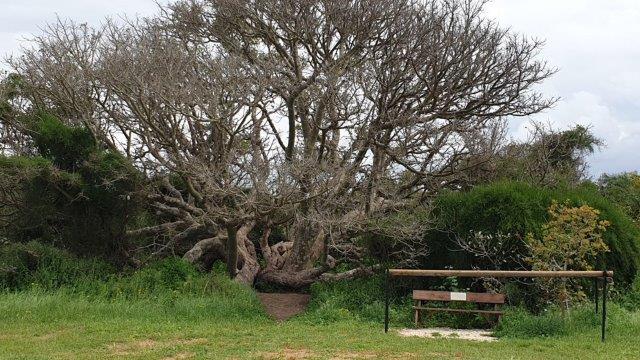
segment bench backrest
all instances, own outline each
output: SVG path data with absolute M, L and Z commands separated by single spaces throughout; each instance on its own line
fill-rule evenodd
M 479 303 L 500 304 L 505 304 L 505 294 L 478 293 L 464 292 L 433 291 L 428 290 L 413 290 L 413 300 L 436 301 L 458 301 Z

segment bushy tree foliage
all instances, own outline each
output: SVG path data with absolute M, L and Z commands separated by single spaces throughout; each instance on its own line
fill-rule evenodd
M 133 160 L 140 170 L 163 180 L 148 196 L 164 223 L 128 232 L 158 236 L 169 249 L 181 243 L 194 246 L 186 256 L 193 261 L 226 260 L 230 274 L 241 282 L 252 283 L 257 276 L 268 282 L 297 287 L 328 277 L 338 261 L 360 261 L 361 247 L 354 241 L 392 213 L 420 205 L 441 189 L 467 183 L 472 171 L 494 156 L 503 139 L 504 117 L 532 115 L 551 106 L 555 100 L 543 97 L 534 87 L 555 72 L 537 57 L 542 42 L 515 34 L 484 17 L 484 1 L 338 0 L 199 0 L 172 2 L 159 17 L 133 20 L 121 25 L 109 21 L 97 29 L 63 20 L 46 28 L 29 49 L 10 63 L 23 82 L 25 107 L 47 108 L 68 124 L 85 126 L 102 146 Z M 406 256 L 417 253 L 419 227 L 415 224 L 398 224 L 390 233 L 404 238 Z M 284 241 L 270 243 L 269 231 L 276 227 L 286 228 Z M 248 236 L 258 226 L 268 234 L 255 243 Z M 171 177 L 178 177 L 185 190 L 176 186 Z
M 498 155 L 489 162 L 485 168 L 484 179 L 482 170 L 478 172 L 481 179 L 487 182 L 503 180 L 510 180 L 526 182 L 538 186 L 576 186 L 585 179 L 587 166 L 586 156 L 591 154 L 603 143 L 586 127 L 579 125 L 567 130 L 560 131 L 554 130 L 537 123 L 532 123 L 532 132 L 525 141 L 510 143 L 500 148 Z
M 587 205 L 583 205 L 575 207 L 566 202 L 562 204 L 554 200 L 548 210 L 549 220 L 542 227 L 542 237 L 537 237 L 530 233 L 525 240 L 529 248 L 529 254 L 525 259 L 531 266 L 532 270 L 556 271 L 561 270 L 593 270 L 596 257 L 609 250 L 603 239 L 603 235 L 610 223 L 605 220 L 601 220 L 599 211 Z M 569 279 L 537 279 L 548 300 L 552 299 L 567 307 L 572 298 L 579 298 L 584 296 L 579 285 L 575 284 Z
M 527 260 L 535 270 L 592 270 L 595 257 L 609 250 L 603 240 L 602 234 L 610 224 L 607 220 L 599 220 L 600 211 L 586 205 L 575 207 L 566 204 L 560 204 L 554 200 L 548 210 L 550 219 L 542 228 L 542 238 L 537 238 L 529 233 L 526 240 L 531 250 L 531 255 Z
M 127 160 L 117 153 L 100 149 L 89 131 L 82 127 L 72 127 L 65 125 L 56 117 L 43 112 L 32 116 L 26 116 L 20 120 L 26 129 L 38 155 L 33 157 L 17 156 L 0 156 L 0 194 L 3 204 L 2 231 L 9 240 L 26 242 L 36 238 L 84 255 L 101 256 L 122 263 L 132 260 L 128 254 L 128 241 L 125 236 L 126 227 L 140 208 L 139 190 L 142 185 L 142 177 Z
M 34 116 L 27 116 L 21 119 L 21 121 L 30 134 L 35 149 L 39 155 L 51 161 L 53 165 L 62 170 L 67 171 L 74 172 L 81 167 L 86 160 L 93 154 L 97 153 L 98 145 L 88 129 L 81 126 L 75 127 L 64 125 L 59 119 L 54 116 L 44 112 L 40 112 Z
M 634 172 L 615 175 L 603 175 L 598 182 L 599 189 L 603 196 L 615 203 L 633 219 L 636 225 L 640 226 L 640 175 Z
M 34 155 L 34 149 L 33 144 L 31 143 L 24 127 L 17 119 L 21 117 L 21 111 L 19 110 L 24 104 L 21 95 L 23 92 L 23 84 L 21 76 L 15 73 L 7 74 L 0 73 L 1 76 L 0 81 L 0 155 L 10 154 L 11 155 Z
M 596 269 L 607 269 L 615 271 L 614 276 L 617 282 L 623 284 L 631 284 L 640 268 L 640 232 L 628 216 L 621 211 L 617 205 L 602 197 L 593 186 L 583 186 L 576 188 L 545 188 L 517 182 L 502 182 L 481 186 L 465 192 L 451 192 L 440 195 L 435 201 L 434 214 L 438 224 L 438 230 L 429 231 L 426 235 L 428 247 L 430 254 L 422 266 L 433 268 L 442 268 L 450 265 L 455 268 L 508 269 L 529 269 L 531 265 L 522 260 L 531 254 L 526 241 L 528 234 L 538 239 L 543 239 L 545 226 L 551 219 L 548 210 L 554 200 L 561 202 L 567 206 L 579 208 L 586 205 L 598 211 L 600 220 L 608 222 L 609 226 L 602 234 L 602 239 L 610 251 L 596 259 L 590 258 L 587 264 Z

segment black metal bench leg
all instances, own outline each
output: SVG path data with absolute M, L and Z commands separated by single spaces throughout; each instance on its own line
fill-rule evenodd
M 384 293 L 385 300 L 384 317 L 384 332 L 387 333 L 389 328 L 389 306 L 390 298 L 389 300 L 390 294 L 390 282 L 389 269 L 387 268 L 385 272 Z
M 603 280 L 603 291 L 602 308 L 601 341 L 604 342 L 605 340 L 606 325 L 607 299 L 607 291 L 608 279 L 605 277 Z
M 598 278 L 594 278 L 594 290 L 595 314 L 598 314 L 599 310 L 599 297 L 598 290 L 599 292 L 598 285 Z

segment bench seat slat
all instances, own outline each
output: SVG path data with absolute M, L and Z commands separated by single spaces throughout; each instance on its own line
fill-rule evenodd
M 475 293 L 467 292 L 464 300 L 452 299 L 451 292 L 445 291 L 416 290 L 415 290 L 413 290 L 413 300 L 434 301 L 462 301 L 479 303 L 498 304 L 505 304 L 505 294 Z
M 447 312 L 470 313 L 476 313 L 485 314 L 502 315 L 503 313 L 504 312 L 497 310 L 491 310 L 469 309 L 461 309 L 443 308 L 423 307 L 415 306 L 412 308 L 416 310 L 439 311 Z

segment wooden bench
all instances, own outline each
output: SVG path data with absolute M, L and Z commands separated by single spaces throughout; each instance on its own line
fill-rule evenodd
M 420 312 L 424 310 L 430 312 L 435 312 L 439 311 L 443 312 L 460 313 L 476 313 L 481 314 L 487 317 L 492 316 L 497 316 L 497 321 L 502 316 L 503 312 L 499 310 L 498 306 L 505 303 L 505 295 L 501 294 L 458 292 L 420 290 L 419 290 L 414 290 L 413 293 L 414 307 L 413 305 L 415 323 L 418 327 L 420 320 Z M 494 304 L 493 310 L 475 309 L 462 309 L 448 308 L 428 307 L 423 303 L 428 301 L 450 302 L 454 301 L 463 302 L 471 302 L 481 304 Z

